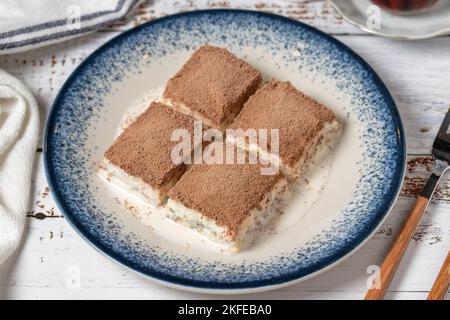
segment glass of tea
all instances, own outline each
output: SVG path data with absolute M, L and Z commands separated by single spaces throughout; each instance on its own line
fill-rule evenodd
M 382 8 L 398 14 L 413 14 L 423 12 L 427 10 L 437 3 L 439 0 L 372 0 L 372 2 Z

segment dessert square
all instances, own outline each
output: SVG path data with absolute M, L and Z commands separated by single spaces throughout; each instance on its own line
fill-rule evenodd
M 179 142 L 171 141 L 172 133 L 175 129 L 187 129 L 191 135 L 194 129 L 194 123 L 192 119 L 175 111 L 161 103 L 153 102 L 148 109 L 123 131 L 105 153 L 100 165 L 99 173 L 113 184 L 129 192 L 149 204 L 157 206 L 165 199 L 167 192 L 178 180 L 187 168 L 184 163 L 173 163 L 171 156 L 172 149 Z
M 193 165 L 169 192 L 169 199 L 167 203 L 165 216 L 198 232 L 213 242 L 223 247 L 227 253 L 236 252 L 248 246 L 254 238 L 258 231 L 267 226 L 275 216 L 279 215 L 279 205 L 287 187 L 286 179 L 279 172 L 273 175 L 262 175 L 260 164 L 209 164 Z M 219 143 L 223 149 L 225 145 L 221 142 L 213 142 L 208 148 Z
M 184 113 L 204 122 L 208 126 L 223 129 L 232 122 L 241 109 L 246 100 L 256 91 L 261 82 L 261 73 L 254 68 L 225 49 L 206 45 L 199 48 L 184 65 L 168 82 L 163 95 L 167 103 L 180 112 Z
M 268 132 L 267 143 L 262 145 L 268 148 L 261 148 L 261 145 L 250 142 L 227 132 L 227 140 L 236 143 L 239 147 L 247 149 L 253 152 L 259 152 L 262 157 L 274 161 L 278 161 L 282 171 L 290 180 L 298 181 L 305 166 L 315 153 L 320 153 L 321 149 L 327 149 L 339 138 L 341 131 L 341 126 L 332 111 L 313 99 L 305 95 L 294 87 L 291 83 L 272 80 L 257 91 L 245 104 L 242 110 L 230 127 L 232 130 L 240 129 L 244 130 L 251 129 L 257 130 L 262 129 L 279 129 L 279 147 L 277 151 Z

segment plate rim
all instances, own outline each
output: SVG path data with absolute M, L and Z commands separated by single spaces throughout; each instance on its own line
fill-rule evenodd
M 344 14 L 339 5 L 333 0 L 327 0 L 327 3 L 346 21 L 350 24 L 354 26 L 367 33 L 379 36 L 386 38 L 397 40 L 410 40 L 408 41 L 421 40 L 435 38 L 440 36 L 444 36 L 450 34 L 450 27 L 440 30 L 415 36 L 411 35 L 403 34 L 396 34 L 388 33 L 377 30 L 371 29 L 362 24 L 353 20 L 348 16 Z
M 43 156 L 45 173 L 55 203 L 70 226 L 88 243 L 103 255 L 119 264 L 154 283 L 168 287 L 190 292 L 214 294 L 243 294 L 267 291 L 277 289 L 299 283 L 312 278 L 331 269 L 347 259 L 362 247 L 366 242 L 370 240 L 389 215 L 400 194 L 406 171 L 406 164 L 407 158 L 405 133 L 402 119 L 396 101 L 385 84 L 368 62 L 367 62 L 349 47 L 334 37 L 316 28 L 302 22 L 281 15 L 253 10 L 237 9 L 206 9 L 178 13 L 161 17 L 132 28 L 113 37 L 100 46 L 87 56 L 71 73 L 60 88 L 53 102 L 47 117 L 44 134 Z M 290 24 L 298 25 L 307 30 L 324 37 L 343 50 L 373 74 L 377 86 L 384 91 L 383 95 L 391 99 L 393 116 L 396 121 L 395 125 L 400 146 L 399 151 L 403 162 L 398 164 L 398 181 L 396 181 L 396 191 L 388 206 L 388 208 L 379 222 L 364 235 L 363 240 L 355 240 L 356 245 L 340 257 L 311 273 L 294 279 L 274 284 L 251 285 L 234 288 L 223 288 L 205 284 L 193 284 L 182 278 L 178 279 L 168 279 L 155 274 L 150 274 L 133 268 L 131 263 L 127 264 L 118 257 L 113 256 L 106 250 L 100 246 L 97 240 L 84 234 L 77 221 L 71 216 L 71 212 L 63 203 L 63 198 L 56 186 L 56 181 L 52 174 L 52 167 L 48 150 L 48 144 L 50 136 L 50 125 L 55 122 L 55 115 L 58 108 L 58 103 L 65 90 L 78 75 L 82 68 L 101 52 L 110 46 L 145 27 L 181 16 L 194 16 L 198 14 L 206 14 L 215 12 L 252 14 L 266 17 L 270 19 L 277 19 Z

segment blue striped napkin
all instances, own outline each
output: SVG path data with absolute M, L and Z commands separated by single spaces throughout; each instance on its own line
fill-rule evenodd
M 140 0 L 26 0 L 0 0 L 0 54 L 22 51 L 44 46 L 88 33 L 99 29 L 126 15 L 138 4 Z

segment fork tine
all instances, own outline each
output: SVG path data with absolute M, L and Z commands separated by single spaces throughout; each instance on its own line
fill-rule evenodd
M 447 131 L 450 125 L 450 105 L 447 113 L 444 119 L 438 132 L 438 136 L 443 135 L 447 136 Z
M 449 109 L 442 123 L 437 135 L 433 144 L 432 152 L 436 159 L 447 161 L 447 165 L 450 164 L 450 134 L 448 131 L 450 124 L 450 105 Z

